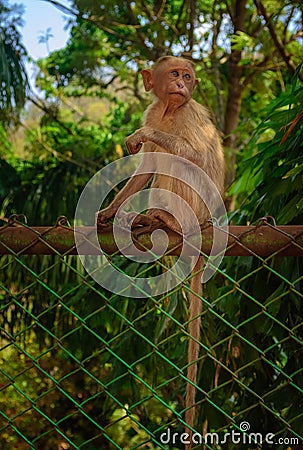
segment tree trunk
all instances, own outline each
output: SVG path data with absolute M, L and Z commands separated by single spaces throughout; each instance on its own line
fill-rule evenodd
M 230 165 L 227 167 L 226 180 L 226 185 L 229 185 L 233 181 L 235 170 L 235 144 L 236 136 L 234 132 L 238 125 L 242 99 L 243 86 L 241 80 L 243 68 L 238 64 L 241 61 L 242 51 L 232 49 L 231 52 L 228 65 L 228 94 L 224 122 L 224 146 L 231 151 L 228 160 Z M 234 28 L 234 34 L 245 29 L 246 6 L 247 0 L 236 0 L 234 4 L 234 10 L 230 13 Z

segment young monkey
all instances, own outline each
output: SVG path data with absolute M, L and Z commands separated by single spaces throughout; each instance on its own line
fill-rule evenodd
M 143 81 L 146 91 L 152 91 L 155 97 L 154 101 L 145 112 L 143 126 L 126 139 L 126 145 L 130 154 L 137 154 L 142 147 L 143 152 L 162 152 L 181 157 L 199 166 L 211 179 L 221 194 L 223 192 L 224 174 L 224 166 L 223 153 L 220 141 L 219 134 L 213 124 L 206 109 L 192 98 L 192 94 L 197 82 L 192 62 L 186 59 L 168 56 L 164 56 L 157 61 L 152 70 L 142 70 Z M 200 197 L 190 186 L 179 179 L 163 175 L 157 173 L 157 164 L 155 158 L 155 167 L 149 167 L 151 173 L 135 173 L 109 206 L 98 213 L 97 220 L 98 227 L 105 227 L 108 221 L 113 218 L 124 201 L 144 187 L 153 176 L 151 188 L 160 188 L 173 193 L 182 198 L 192 209 L 198 221 L 201 225 L 209 219 L 210 214 Z M 188 368 L 187 377 L 189 381 L 186 388 L 186 406 L 185 421 L 189 427 L 193 427 L 195 412 L 195 389 L 193 385 L 197 382 L 197 361 L 199 353 L 199 346 L 202 303 L 200 297 L 202 293 L 201 274 L 204 264 L 204 258 L 200 256 L 193 270 L 194 275 L 190 283 L 191 290 L 198 295 L 189 294 L 189 333 L 193 338 L 189 339 L 188 352 Z M 151 224 L 163 224 L 174 231 L 181 232 L 180 224 L 174 217 L 174 212 L 179 207 L 178 218 L 182 225 L 182 230 L 190 230 L 192 226 L 191 218 L 175 200 L 175 196 L 162 194 L 158 194 L 157 202 L 161 207 L 148 210 L 145 216 L 139 215 L 132 222 L 133 226 Z M 182 172 L 186 173 L 186 179 L 191 181 L 191 164 L 183 164 Z M 202 184 L 203 180 L 194 179 L 192 185 Z M 187 428 L 190 443 L 192 434 L 190 428 Z M 189 443 L 186 448 L 192 448 Z

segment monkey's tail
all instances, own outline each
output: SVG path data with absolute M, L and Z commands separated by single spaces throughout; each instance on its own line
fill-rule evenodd
M 186 406 L 185 419 L 186 423 L 189 427 L 193 427 L 195 415 L 195 403 L 196 389 L 193 384 L 197 384 L 197 372 L 198 366 L 197 361 L 199 354 L 200 327 L 201 323 L 202 302 L 198 296 L 202 296 L 201 272 L 204 265 L 204 257 L 200 256 L 192 272 L 197 274 L 192 277 L 190 283 L 190 287 L 193 292 L 190 292 L 189 297 L 189 333 L 192 338 L 189 338 L 188 349 L 188 362 L 187 377 L 190 382 L 187 382 L 186 389 Z M 189 440 L 190 444 L 185 445 L 185 450 L 189 450 L 191 448 L 192 438 L 192 431 L 187 427 L 185 431 L 189 434 Z

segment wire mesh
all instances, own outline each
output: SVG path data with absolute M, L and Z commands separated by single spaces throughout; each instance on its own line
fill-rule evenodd
M 0 446 L 1 450 L 28 449 L 183 449 L 188 437 L 184 434 L 185 393 L 187 365 L 188 324 L 187 297 L 189 287 L 187 279 L 168 293 L 154 296 L 148 292 L 143 300 L 120 296 L 100 287 L 80 265 L 72 240 L 62 252 L 46 234 L 18 221 L 18 230 L 32 232 L 29 242 L 21 235 L 8 239 L 9 232 L 16 224 L 15 219 L 0 229 L 1 247 L 0 312 L 1 316 L 0 371 Z M 227 256 L 214 277 L 204 286 L 202 295 L 201 336 L 198 370 L 195 431 L 192 443 L 192 448 L 278 448 L 301 448 L 303 440 L 303 397 L 302 260 L 302 229 L 291 235 L 267 221 L 262 221 L 262 226 L 275 233 L 275 238 L 266 237 L 267 256 L 260 256 L 257 244 L 245 238 L 250 229 L 233 236 L 226 253 L 231 255 L 235 246 L 247 256 Z M 153 264 L 131 263 L 115 253 L 110 260 L 121 272 L 134 276 L 153 276 L 163 270 L 163 260 Z M 60 229 L 73 232 L 62 217 L 55 226 L 46 228 L 58 237 Z M 28 254 L 37 242 L 46 246 L 52 254 Z M 285 256 L 291 246 L 293 256 Z M 277 246 L 277 233 L 282 237 Z M 260 234 L 257 226 L 253 236 Z

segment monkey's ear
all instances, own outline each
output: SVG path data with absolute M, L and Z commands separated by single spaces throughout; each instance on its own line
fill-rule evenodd
M 153 79 L 152 70 L 142 70 L 141 72 L 143 79 L 144 86 L 146 91 L 149 92 L 153 87 Z

